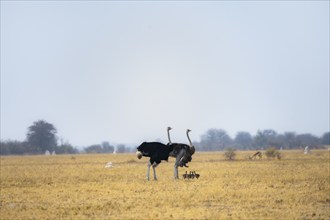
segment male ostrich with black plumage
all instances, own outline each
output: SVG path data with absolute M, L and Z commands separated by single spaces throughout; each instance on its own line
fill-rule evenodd
M 173 150 L 170 154 L 170 156 L 176 158 L 176 161 L 174 165 L 174 177 L 175 179 L 179 179 L 178 169 L 179 165 L 181 167 L 186 166 L 184 167 L 188 167 L 186 164 L 192 160 L 192 156 L 195 152 L 195 148 L 192 143 L 189 136 L 190 129 L 187 129 L 186 134 L 189 141 L 190 145 L 185 144 L 181 143 L 172 143 L 170 138 L 170 134 L 169 131 L 173 128 L 169 127 L 168 126 L 167 130 L 169 142 L 167 145 L 172 148 L 173 148 Z
M 150 166 L 152 166 L 154 175 L 154 180 L 157 180 L 156 172 L 155 168 L 160 164 L 162 160 L 168 161 L 168 157 L 169 157 L 171 151 L 173 151 L 173 147 L 171 146 L 165 145 L 159 142 L 144 142 L 136 149 L 138 150 L 136 153 L 139 160 L 143 157 L 141 156 L 150 157 L 148 164 L 147 176 L 147 180 L 149 180 L 150 172 Z

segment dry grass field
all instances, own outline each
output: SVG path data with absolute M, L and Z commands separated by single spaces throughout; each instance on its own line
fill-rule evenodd
M 162 162 L 157 168 L 158 181 L 149 181 L 145 179 L 148 158 L 137 159 L 134 154 L 112 155 L 69 155 L 43 156 L 1 157 L 1 175 L 0 220 L 11 219 L 330 219 L 330 151 L 323 150 L 312 150 L 310 155 L 304 155 L 302 151 L 282 151 L 283 158 L 279 160 L 264 159 L 251 161 L 246 158 L 254 152 L 237 152 L 237 157 L 235 161 L 226 161 L 222 152 L 214 153 L 202 153 L 196 152 L 188 168 L 179 168 L 181 180 L 173 180 L 173 158 L 168 162 Z M 202 176 L 198 179 L 186 180 L 182 178 L 183 172 L 194 170 Z M 112 161 L 114 168 L 105 168 L 106 163 Z

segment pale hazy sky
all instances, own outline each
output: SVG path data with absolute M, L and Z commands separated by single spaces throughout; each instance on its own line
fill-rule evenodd
M 273 129 L 278 132 L 293 131 L 300 133 L 311 133 L 319 136 L 329 130 L 329 1 L 206 1 L 164 1 L 160 2 L 144 1 L 1 1 L 1 139 L 25 140 L 27 129 L 34 121 L 42 119 L 55 125 L 60 136 L 75 146 L 86 146 L 107 141 L 111 143 L 137 143 L 159 139 L 167 143 L 166 126 L 173 126 L 172 142 L 187 142 L 184 129 L 191 128 L 191 138 L 196 141 L 210 128 L 224 128 L 233 138 L 238 131 L 247 131 L 254 135 L 260 129 Z

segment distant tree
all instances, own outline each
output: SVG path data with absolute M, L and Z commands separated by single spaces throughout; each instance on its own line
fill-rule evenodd
M 27 143 L 25 142 L 15 141 L 9 140 L 7 141 L 1 141 L 0 144 L 0 155 L 20 155 L 24 154 L 29 153 L 27 145 Z
M 265 147 L 267 144 L 267 138 L 262 131 L 258 130 L 256 135 L 255 135 L 253 140 L 254 144 L 254 145 L 257 149 Z
M 100 144 L 91 145 L 91 146 L 85 148 L 84 151 L 87 153 L 113 153 L 114 151 L 114 146 L 112 146 L 109 144 L 110 143 L 105 141 Z
M 225 130 L 221 129 L 210 129 L 205 133 L 207 134 L 202 135 L 200 145 L 202 150 L 211 151 L 223 150 L 232 143 L 232 140 Z
M 278 146 L 278 142 L 276 138 L 277 138 L 277 132 L 271 129 L 267 129 L 263 131 L 264 134 L 267 140 L 267 146 Z
M 279 147 L 277 148 L 282 148 L 280 147 L 288 149 L 288 147 L 286 147 L 285 138 L 286 137 L 282 134 L 278 134 L 274 137 L 273 146 Z
M 276 140 L 277 133 L 273 130 L 269 129 L 265 130 L 260 131 L 259 129 L 255 137 L 254 138 L 254 145 L 258 148 L 262 148 L 274 146 L 277 146 L 278 144 Z
M 114 151 L 114 146 L 112 146 L 108 143 L 110 142 L 105 141 L 104 142 L 103 141 L 101 145 L 102 147 L 102 152 L 105 153 L 113 153 Z
M 285 132 L 283 136 L 284 136 L 283 147 L 288 149 L 292 149 L 297 147 L 298 145 L 296 138 L 296 136 L 295 132 Z
M 298 146 L 303 147 L 308 146 L 313 148 L 317 148 L 320 147 L 321 142 L 320 138 L 317 137 L 311 134 L 307 133 L 308 134 L 300 134 L 296 136 Z
M 102 149 L 101 145 L 97 144 L 93 145 L 92 145 L 84 149 L 85 152 L 88 153 L 102 153 Z
M 117 153 L 125 153 L 126 151 L 126 146 L 124 144 L 120 144 L 118 145 L 117 146 Z
M 33 148 L 35 152 L 33 153 L 42 153 L 46 151 L 47 150 L 51 152 L 54 150 L 57 145 L 57 139 L 56 135 L 57 131 L 55 127 L 51 124 L 43 120 L 40 120 L 35 122 L 28 128 L 27 137 L 27 141 L 29 145 L 29 146 Z
M 10 148 L 9 148 L 7 143 L 5 141 L 1 141 L 0 144 L 0 155 L 9 155 L 10 153 Z
M 75 148 L 69 143 L 67 142 L 62 143 L 60 146 L 57 146 L 55 152 L 58 154 L 75 154 L 79 152 L 77 148 Z
M 249 149 L 251 148 L 253 140 L 251 135 L 249 134 L 251 133 L 245 132 L 241 131 L 243 132 L 238 132 L 234 140 L 235 145 L 240 149 L 245 149 L 243 150 Z
M 327 132 L 323 134 L 321 138 L 321 144 L 326 145 L 330 145 L 330 132 Z

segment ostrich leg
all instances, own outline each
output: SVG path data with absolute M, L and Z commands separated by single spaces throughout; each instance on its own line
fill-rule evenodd
M 178 167 L 175 163 L 174 168 L 174 179 L 179 179 L 178 174 Z
M 156 171 L 156 169 L 155 169 L 158 165 L 155 161 L 153 165 L 152 165 L 154 176 L 154 180 L 157 180 Z
M 151 163 L 149 160 L 148 165 L 147 174 L 146 178 L 149 182 L 150 179 L 149 177 L 150 175 L 150 169 Z
M 184 151 L 185 150 L 181 149 L 178 154 L 176 158 L 176 161 L 174 165 L 174 179 L 179 179 L 178 168 L 180 164 L 180 162 L 184 154 Z

